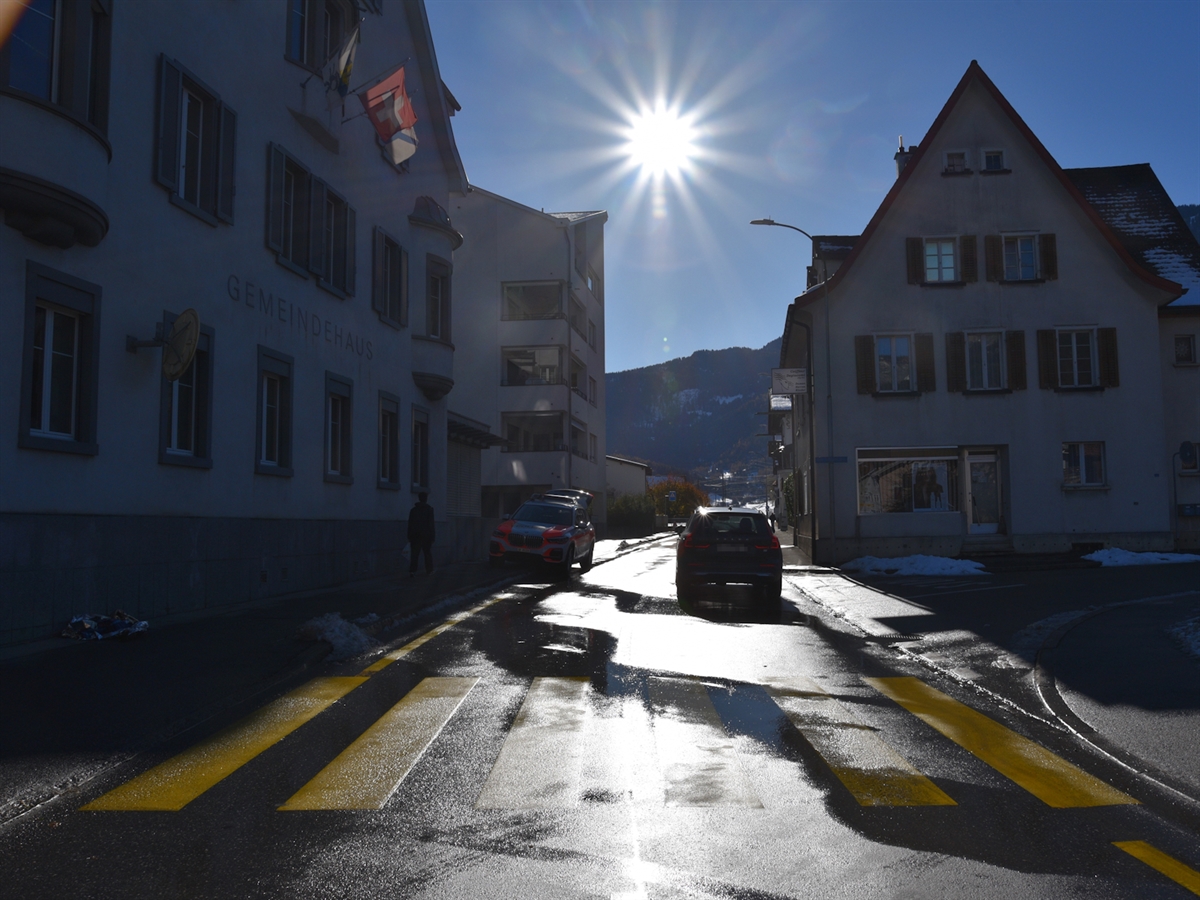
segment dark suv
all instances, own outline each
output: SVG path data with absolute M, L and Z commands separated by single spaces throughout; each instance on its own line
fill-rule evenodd
M 780 600 L 782 585 L 782 554 L 780 545 L 764 513 L 752 509 L 717 507 L 701 507 L 694 512 L 677 546 L 676 586 L 678 599 L 687 602 L 693 599 L 699 585 L 749 584 L 756 587 L 764 601 L 775 604 Z
M 587 511 L 571 500 L 563 498 L 537 497 L 523 504 L 493 532 L 489 545 L 489 555 L 492 565 L 502 565 L 504 561 L 539 560 L 556 567 L 561 577 L 568 577 L 572 564 L 578 562 L 582 571 L 587 572 L 592 566 L 596 536 Z

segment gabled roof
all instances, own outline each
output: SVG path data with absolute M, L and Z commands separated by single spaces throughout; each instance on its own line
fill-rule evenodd
M 1184 287 L 1189 294 L 1172 302 L 1173 306 L 1200 305 L 1200 245 L 1148 163 L 1122 166 L 1066 169 L 1066 174 L 1121 242 L 1130 255 L 1144 267 Z
M 1063 186 L 1135 275 L 1152 286 L 1179 296 L 1181 286 L 1150 271 L 1133 257 L 1044 146 L 978 64 L 973 59 L 967 70 L 871 219 L 855 246 L 835 273 L 828 279 L 827 287 L 834 288 L 843 280 L 912 175 L 970 84 L 977 80 L 993 98 Z M 800 305 L 806 305 L 820 296 L 819 284 L 796 299 Z
M 416 52 L 415 56 L 419 67 L 422 85 L 426 88 L 424 96 L 431 110 L 431 122 L 439 152 L 444 163 L 451 192 L 466 192 L 469 188 L 467 177 L 456 144 L 450 122 L 453 112 L 447 98 L 448 93 L 440 75 L 429 22 L 423 0 L 404 0 L 404 9 Z

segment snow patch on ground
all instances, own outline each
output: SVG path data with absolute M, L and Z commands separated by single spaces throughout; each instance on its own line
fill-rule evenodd
M 1177 623 L 1167 629 L 1168 634 L 1180 644 L 1184 651 L 1200 660 L 1200 616 Z
M 1083 557 L 1085 559 L 1098 562 L 1103 566 L 1124 566 L 1158 564 L 1168 564 L 1200 562 L 1200 555 L 1179 553 L 1137 552 L 1128 551 L 1117 548 L 1110 548 L 1094 552 Z
M 330 660 L 338 660 L 357 656 L 377 647 L 377 642 L 356 624 L 343 619 L 339 613 L 333 612 L 311 619 L 301 627 L 300 636 L 313 640 L 324 640 L 332 646 Z
M 1032 662 L 1038 650 L 1050 635 L 1067 622 L 1085 615 L 1093 607 L 1082 610 L 1072 610 L 1059 613 L 1033 623 L 1012 636 L 1009 649 L 1014 653 Z
M 868 556 L 855 559 L 842 565 L 843 570 L 870 574 L 944 576 L 981 575 L 987 574 L 982 563 L 971 561 L 919 554 L 898 558 L 880 558 Z

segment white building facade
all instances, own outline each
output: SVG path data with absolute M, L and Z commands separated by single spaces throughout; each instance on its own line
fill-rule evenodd
M 1184 294 L 1184 286 L 1135 257 L 974 62 L 918 147 L 900 148 L 897 181 L 849 254 L 789 308 L 780 365 L 807 368 L 812 384 L 797 415 L 799 510 L 798 542 L 822 562 L 913 553 L 1054 552 L 1109 544 L 1133 550 L 1169 549 L 1174 545 L 1173 468 L 1167 430 L 1195 431 L 1197 423 L 1166 427 L 1178 410 L 1194 418 L 1195 401 L 1180 402 L 1163 381 L 1195 384 L 1190 367 L 1164 369 L 1162 311 Z
M 476 187 L 451 199 L 451 213 L 468 240 L 456 259 L 456 283 L 460 298 L 455 326 L 457 390 L 451 404 L 452 412 L 480 424 L 503 440 L 481 453 L 481 511 L 485 519 L 507 515 L 532 494 L 557 487 L 580 488 L 594 493 L 593 519 L 605 523 L 604 234 L 605 212 L 545 213 Z
M 446 214 L 450 192 L 467 188 L 449 121 L 456 105 L 441 81 L 421 0 L 279 0 L 124 5 L 120 0 L 34 1 L 0 61 L 0 202 L 8 228 L 0 228 L 0 297 L 12 325 L 0 339 L 0 420 L 11 436 L 0 445 L 0 643 L 50 634 L 74 613 L 122 608 L 144 617 L 158 617 L 397 571 L 404 542 L 404 521 L 418 491 L 428 491 L 440 521 L 447 510 L 447 397 L 454 387 L 454 257 L 462 239 Z M 401 165 L 393 164 L 353 93 L 341 100 L 322 83 L 325 62 L 359 26 L 362 34 L 350 87 L 402 64 L 416 119 L 417 152 Z M 163 349 L 150 343 L 189 308 L 197 313 L 201 330 L 195 360 L 177 381 L 163 376 Z M 434 547 L 445 559 L 462 550 L 447 539 Z

